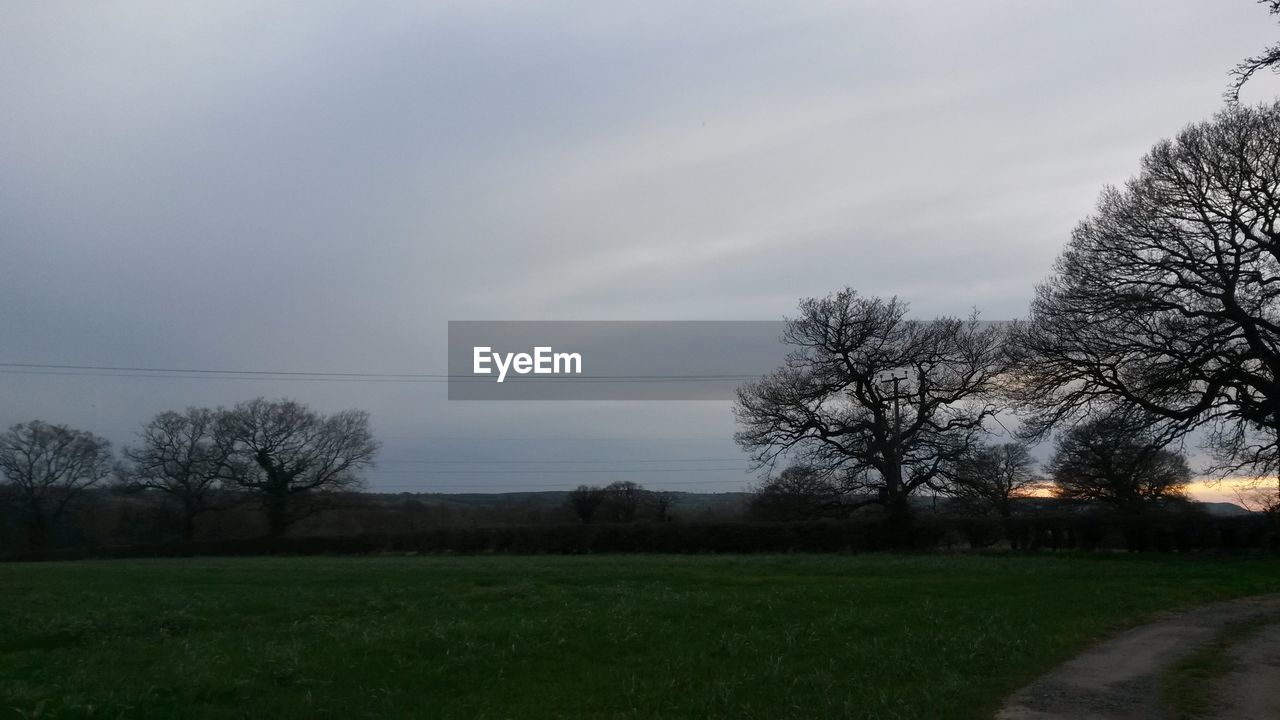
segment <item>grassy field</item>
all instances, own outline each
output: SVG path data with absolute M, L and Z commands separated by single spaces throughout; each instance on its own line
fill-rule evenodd
M 1165 557 L 844 556 L 258 558 L 110 561 L 0 565 L 0 712 L 20 717 L 99 717 L 784 718 L 967 718 L 988 716 L 1004 694 L 1092 641 L 1159 610 L 1250 593 L 1280 591 L 1280 561 Z

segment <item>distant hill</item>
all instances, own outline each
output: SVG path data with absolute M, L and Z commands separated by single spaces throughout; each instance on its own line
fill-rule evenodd
M 391 503 L 400 503 L 410 499 L 428 506 L 444 506 L 485 510 L 517 507 L 550 508 L 562 507 L 567 503 L 568 491 L 531 491 L 526 492 L 474 493 L 370 493 L 372 497 Z M 713 515 L 721 517 L 741 515 L 751 494 L 744 492 L 729 492 L 707 493 L 673 491 L 663 493 L 673 499 L 671 511 L 678 517 L 688 518 Z
M 1228 502 L 1198 502 L 1211 514 L 1217 516 L 1231 516 L 1250 515 L 1250 511 L 1236 504 Z
M 425 505 L 480 509 L 496 509 L 516 507 L 535 508 L 562 508 L 567 501 L 568 491 L 527 491 L 521 492 L 478 493 L 371 493 L 372 497 L 394 504 L 410 499 Z M 727 517 L 740 515 L 745 509 L 751 493 L 743 492 L 719 492 L 705 493 L 676 491 L 663 493 L 673 498 L 672 512 L 679 517 L 689 518 L 708 515 Z M 1225 517 L 1247 515 L 1251 512 L 1230 502 L 1195 502 L 1212 515 Z M 1062 506 L 1063 502 L 1048 496 L 1019 499 L 1019 504 L 1027 508 L 1048 509 Z M 945 510 L 947 499 L 939 497 L 936 504 L 931 496 L 917 496 L 912 498 L 913 505 L 923 511 Z

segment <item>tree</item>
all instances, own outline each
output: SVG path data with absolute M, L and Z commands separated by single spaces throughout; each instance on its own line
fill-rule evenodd
M 124 461 L 120 469 L 120 483 L 128 491 L 156 491 L 166 494 L 179 504 L 182 512 L 182 531 L 184 540 L 190 541 L 193 537 L 195 517 L 209 509 L 219 487 L 226 462 L 228 448 L 215 440 L 219 415 L 210 409 L 192 407 L 181 413 L 170 411 L 159 414 L 143 427 L 140 446 L 123 448 Z
M 1257 479 L 1234 488 L 1234 492 L 1238 505 L 1251 512 L 1260 513 L 1270 521 L 1273 525 L 1280 524 L 1280 490 L 1263 483 L 1261 479 Z
M 596 512 L 605 499 L 604 491 L 598 487 L 580 485 L 569 493 L 567 503 L 572 510 L 585 525 L 592 522 Z
M 1082 423 L 1063 434 L 1057 449 L 1048 466 L 1058 497 L 1068 500 L 1108 503 L 1125 512 L 1138 512 L 1146 505 L 1163 501 L 1183 499 L 1186 485 L 1192 477 L 1184 456 L 1161 447 L 1158 436 L 1151 432 L 1147 418 L 1112 415 Z
M 785 457 L 836 481 L 849 508 L 875 503 L 886 506 L 891 522 L 905 522 L 909 516 L 908 496 L 919 488 L 937 482 L 944 467 L 975 443 L 984 431 L 984 423 L 998 411 L 998 380 L 1007 367 L 1003 329 L 993 325 L 984 327 L 975 319 L 907 320 L 908 306 L 897 299 L 863 298 L 848 288 L 826 297 L 802 301 L 798 318 L 787 320 L 784 341 L 795 347 L 784 366 L 770 375 L 739 387 L 734 413 L 741 428 L 734 438 L 761 467 L 771 467 Z
M 675 498 L 671 494 L 664 492 L 657 492 L 653 494 L 653 516 L 656 521 L 661 522 L 668 522 L 672 520 L 672 508 L 675 502 Z
M 807 520 L 834 517 L 846 517 L 850 511 L 842 492 L 836 483 L 812 467 L 794 464 L 766 480 L 753 492 L 748 504 L 748 511 L 753 517 L 769 520 Z
M 1280 44 L 1274 44 L 1267 48 L 1259 55 L 1247 58 L 1234 68 L 1231 74 L 1233 79 L 1227 93 L 1227 100 L 1232 103 L 1238 102 L 1239 94 L 1243 87 L 1253 75 L 1262 70 L 1267 69 L 1274 71 L 1280 70 Z M 1280 0 L 1258 0 L 1262 4 L 1268 6 L 1268 10 L 1271 15 L 1280 15 Z
M 1036 463 L 1025 443 L 1009 443 L 978 446 L 961 456 L 952 469 L 946 491 L 970 507 L 994 512 L 1005 518 L 1012 516 L 1014 499 L 1029 496 L 1042 482 L 1034 473 Z
M 32 547 L 42 548 L 47 546 L 49 535 L 67 511 L 71 502 L 86 489 L 95 485 L 111 473 L 112 455 L 108 441 L 92 433 L 38 421 L 13 425 L 0 436 L 0 471 L 20 505 Z
M 639 484 L 629 481 L 616 481 L 604 487 L 602 491 L 605 507 L 609 510 L 610 519 L 619 522 L 630 522 L 635 519 L 646 492 Z
M 364 483 L 358 472 L 372 466 L 379 445 L 368 428 L 368 412 L 348 409 L 325 417 L 292 400 L 269 401 L 258 397 L 220 414 L 216 434 L 219 451 L 225 454 L 224 479 L 257 496 L 265 508 L 271 536 L 282 536 L 290 525 L 311 511 L 312 507 L 299 502 L 321 493 L 358 489 Z
M 1159 142 L 1142 160 L 1140 173 L 1122 188 L 1106 187 L 1093 215 L 1077 226 L 1049 281 L 1038 287 L 1028 321 L 1017 333 L 1021 368 L 1012 390 L 1020 405 L 1031 413 L 1028 437 L 1045 437 L 1056 428 L 1085 418 L 1139 412 L 1150 417 L 1164 444 L 1203 426 L 1223 474 L 1248 467 L 1260 474 L 1275 474 L 1280 433 L 1280 170 L 1280 104 L 1254 108 L 1230 107 L 1210 121 L 1186 127 L 1175 140 Z

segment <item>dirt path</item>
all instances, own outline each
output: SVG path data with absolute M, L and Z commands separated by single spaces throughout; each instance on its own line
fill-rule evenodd
M 1230 672 L 1214 683 L 1212 695 L 1215 711 L 1207 717 L 1216 720 L 1275 720 L 1280 717 L 1280 624 L 1271 624 L 1229 649 L 1226 654 L 1234 668 L 1248 668 L 1248 672 Z
M 1154 720 L 1169 717 L 1161 701 L 1162 677 L 1181 660 L 1213 641 L 1229 626 L 1271 617 L 1280 617 L 1280 594 L 1217 603 L 1181 613 L 1165 615 L 1103 643 L 1070 660 L 1008 698 L 997 716 L 998 720 L 1076 720 L 1086 718 L 1101 720 Z M 1263 625 L 1226 650 L 1227 657 L 1234 660 L 1227 674 L 1215 681 L 1213 688 L 1215 714 L 1209 717 L 1239 719 L 1280 717 L 1280 624 Z

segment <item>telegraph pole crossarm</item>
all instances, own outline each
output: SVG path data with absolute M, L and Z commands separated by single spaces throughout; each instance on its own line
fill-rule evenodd
M 887 385 L 891 383 L 893 387 L 893 392 L 892 396 L 894 404 L 894 425 L 895 441 L 900 442 L 901 428 L 901 422 L 900 403 L 901 395 L 899 390 L 901 382 L 908 379 L 908 375 L 904 372 L 902 375 L 898 375 L 896 371 L 891 373 L 889 377 L 881 381 L 881 384 Z

